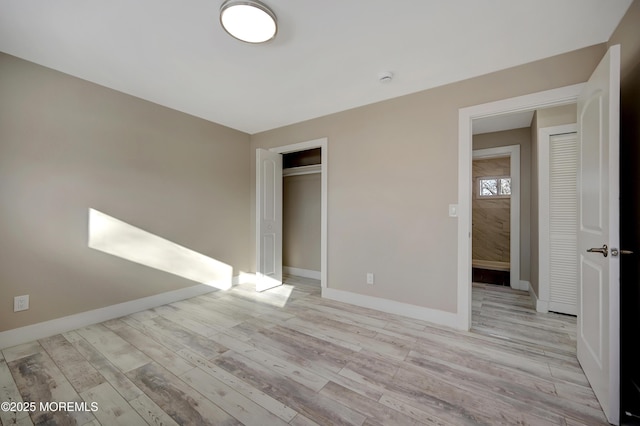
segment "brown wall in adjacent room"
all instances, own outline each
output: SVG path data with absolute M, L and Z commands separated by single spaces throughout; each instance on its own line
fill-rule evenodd
M 505 262 L 510 262 L 510 210 L 511 198 L 482 198 L 478 196 L 479 190 L 479 179 L 483 177 L 510 177 L 510 157 L 482 159 L 474 160 L 472 172 L 473 184 L 472 217 L 472 259 Z

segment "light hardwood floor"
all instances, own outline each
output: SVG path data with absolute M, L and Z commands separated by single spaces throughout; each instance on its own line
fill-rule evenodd
M 527 306 L 526 293 L 479 285 L 474 287 L 474 329 L 471 333 L 448 330 L 415 320 L 321 299 L 317 281 L 290 277 L 287 284 L 259 295 L 244 285 L 156 308 L 1 351 L 0 356 L 0 401 L 81 401 L 97 403 L 97 412 L 38 411 L 27 413 L 0 412 L 2 424 L 205 425 L 247 424 L 252 425 L 310 425 L 317 424 L 378 425 L 472 425 L 476 424 L 589 425 L 606 424 L 604 416 L 575 358 L 575 318 L 537 314 Z

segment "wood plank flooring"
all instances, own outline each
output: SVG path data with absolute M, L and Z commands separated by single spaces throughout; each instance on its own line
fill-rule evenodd
M 286 425 L 597 425 L 607 422 L 575 358 L 575 318 L 553 314 L 539 314 L 530 308 L 528 294 L 497 286 L 473 285 L 473 332 L 459 332 L 411 319 L 322 299 L 318 281 L 289 276 L 285 285 L 260 294 L 243 285 L 156 308 L 0 351 L 0 399 L 11 401 L 96 403 L 98 411 L 36 410 L 32 412 L 0 412 L 2 425 L 58 424 L 101 425 Z

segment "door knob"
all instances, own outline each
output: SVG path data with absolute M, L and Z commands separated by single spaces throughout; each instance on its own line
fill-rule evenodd
M 591 248 L 587 249 L 587 252 L 599 253 L 603 254 L 604 258 L 608 256 L 608 247 L 605 243 L 602 247 L 603 248 Z
M 620 254 L 627 254 L 625 255 L 633 254 L 634 252 L 630 250 L 626 250 L 622 249 L 619 250 L 615 248 L 612 248 L 611 251 L 611 255 L 614 257 L 618 256 Z

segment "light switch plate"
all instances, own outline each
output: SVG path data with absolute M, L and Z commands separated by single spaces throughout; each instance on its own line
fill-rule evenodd
M 458 217 L 458 205 L 456 204 L 450 204 L 449 207 L 449 217 Z

